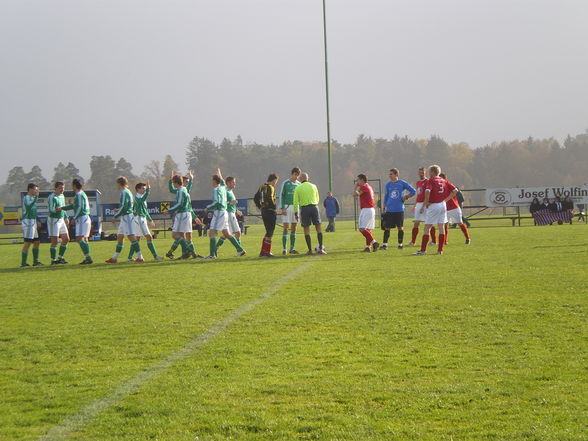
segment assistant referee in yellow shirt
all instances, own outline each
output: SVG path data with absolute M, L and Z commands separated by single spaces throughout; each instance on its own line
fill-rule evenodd
M 294 199 L 293 203 L 295 210 L 299 205 L 300 209 L 300 222 L 303 228 L 306 242 L 308 249 L 307 255 L 313 255 L 310 234 L 310 224 L 314 225 L 317 233 L 318 247 L 317 254 L 327 254 L 323 245 L 323 236 L 320 217 L 318 208 L 319 200 L 319 193 L 317 187 L 309 181 L 309 177 L 307 173 L 301 173 L 300 178 L 301 184 L 296 187 L 294 194 Z

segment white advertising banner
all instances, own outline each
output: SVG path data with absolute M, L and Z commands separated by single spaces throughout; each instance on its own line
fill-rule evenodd
M 541 202 L 544 198 L 548 198 L 551 203 L 554 198 L 559 196 L 563 200 L 565 196 L 570 196 L 575 204 L 588 204 L 588 186 L 541 187 L 494 188 L 490 189 L 486 189 L 486 206 L 491 207 L 522 206 L 529 206 L 535 197 Z

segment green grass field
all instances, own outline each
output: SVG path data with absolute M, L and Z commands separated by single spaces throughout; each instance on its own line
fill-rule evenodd
M 346 222 L 333 234 L 326 234 L 327 256 L 294 256 L 270 260 L 258 258 L 261 227 L 253 226 L 243 242 L 250 255 L 238 259 L 229 243 L 224 244 L 218 261 L 163 262 L 103 264 L 115 248 L 113 242 L 92 243 L 95 266 L 79 267 L 80 248 L 71 246 L 66 257 L 73 265 L 19 269 L 20 245 L 0 245 L 0 440 L 179 440 L 183 441 L 262 440 L 585 440 L 588 421 L 587 364 L 588 226 L 472 228 L 472 245 L 465 246 L 460 230 L 451 230 L 445 255 L 416 257 L 412 248 L 361 254 L 363 238 Z M 168 250 L 171 239 L 156 240 L 160 254 Z M 207 240 L 197 237 L 198 250 L 206 254 Z M 48 245 L 42 245 L 42 261 L 49 263 Z M 299 250 L 305 242 L 299 235 Z

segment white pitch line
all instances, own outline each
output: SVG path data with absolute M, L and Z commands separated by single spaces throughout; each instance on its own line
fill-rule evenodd
M 192 339 L 187 345 L 165 358 L 146 368 L 130 379 L 122 383 L 108 395 L 94 401 L 82 408 L 78 412 L 67 417 L 60 423 L 52 428 L 44 435 L 40 437 L 38 441 L 57 441 L 64 440 L 73 432 L 82 428 L 102 412 L 120 401 L 148 382 L 168 369 L 176 363 L 185 359 L 190 356 L 231 325 L 242 316 L 273 296 L 282 285 L 298 275 L 320 257 L 315 256 L 282 277 L 260 296 L 240 307 L 214 325 Z

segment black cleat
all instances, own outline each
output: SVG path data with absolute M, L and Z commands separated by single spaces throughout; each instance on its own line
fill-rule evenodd
M 37 262 L 34 262 L 32 266 L 44 266 L 44 264 L 39 261 L 35 261 Z
M 30 267 L 31 266 L 27 263 L 23 264 L 22 263 L 20 267 L 22 268 L 26 267 Z
M 291 254 L 295 255 L 300 254 L 297 250 L 293 249 L 289 251 L 289 254 Z
M 398 249 L 403 249 L 403 244 L 399 244 L 398 247 Z
M 173 260 L 174 258 L 174 256 L 172 252 L 170 251 L 168 251 L 165 256 L 168 258 Z
M 60 264 L 59 260 L 52 260 L 51 263 L 51 265 L 55 265 Z
M 62 264 L 68 264 L 68 262 L 62 257 L 58 258 L 58 259 L 57 263 Z
M 193 252 L 192 251 L 191 256 L 194 259 L 202 259 L 205 257 L 200 255 Z
M 372 245 L 372 251 L 375 252 L 377 251 L 379 247 L 379 243 L 378 242 L 374 242 Z
M 83 260 L 80 264 L 81 265 L 86 265 L 93 264 L 93 260 L 91 258 L 87 258 Z

